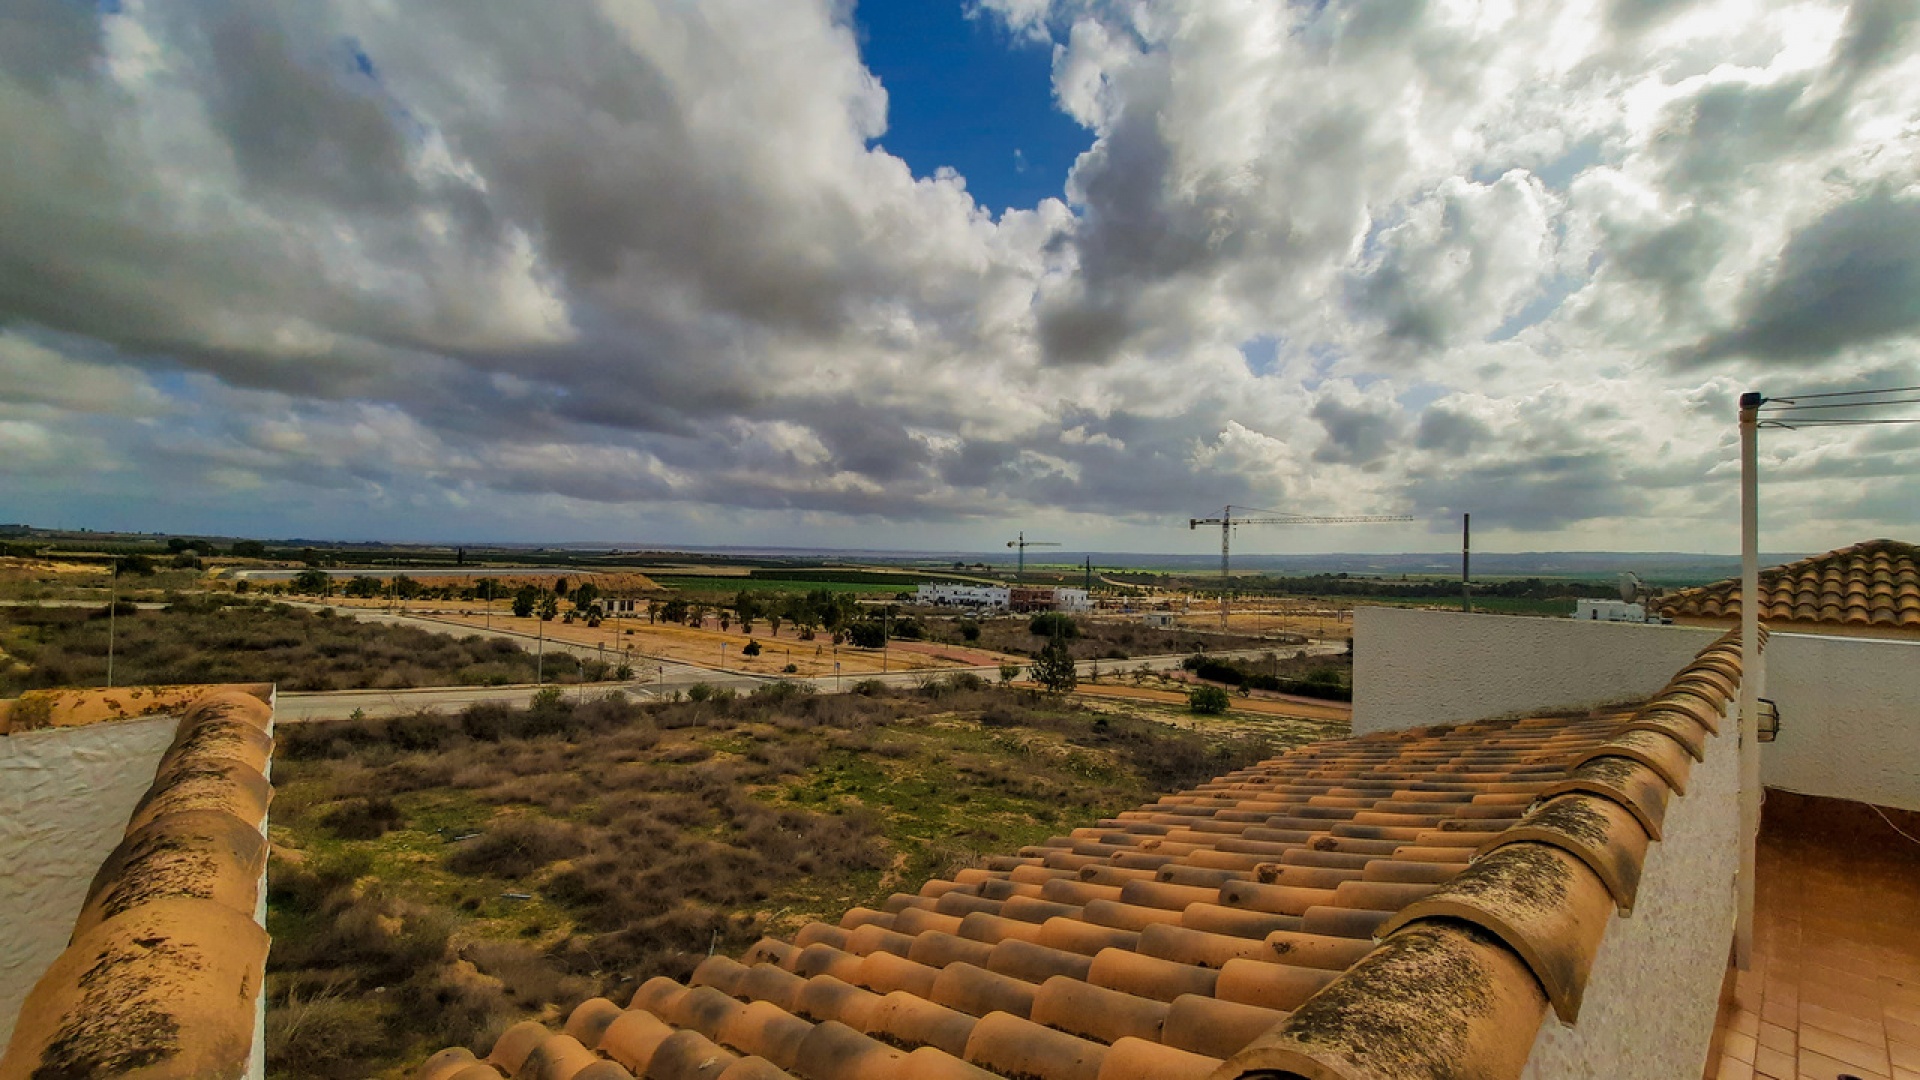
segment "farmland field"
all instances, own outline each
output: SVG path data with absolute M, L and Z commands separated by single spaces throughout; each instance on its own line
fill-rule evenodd
M 709 595 L 715 598 L 730 598 L 742 591 L 764 594 L 803 594 L 818 590 L 867 597 L 891 597 L 903 591 L 912 591 L 915 583 L 904 580 L 896 584 L 888 584 L 800 579 L 767 579 L 747 577 L 690 575 L 683 576 L 650 574 L 655 583 L 687 595 Z

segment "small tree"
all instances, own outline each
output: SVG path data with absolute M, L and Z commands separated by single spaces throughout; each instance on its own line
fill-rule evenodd
M 532 586 L 524 586 L 516 592 L 512 602 L 512 611 L 515 617 L 524 618 L 532 616 L 539 601 L 541 591 Z
M 776 612 L 769 611 L 765 618 L 769 629 L 770 635 L 777 638 L 779 629 L 782 622 L 782 616 Z
M 1191 689 L 1188 696 L 1189 709 L 1194 713 L 1210 715 L 1224 713 L 1230 705 L 1229 693 L 1222 687 L 1211 685 L 1200 685 Z
M 251 540 L 241 540 L 235 542 L 231 549 L 231 554 L 236 557 L 249 558 L 265 558 L 267 553 L 265 545 L 261 541 Z
M 1022 667 L 1017 663 L 1010 661 L 1002 661 L 998 668 L 1000 683 L 1004 686 L 1012 683 L 1019 675 Z
M 600 595 L 598 587 L 591 582 L 587 582 L 580 585 L 572 590 L 571 596 L 575 609 L 583 612 L 592 607 Z
M 317 569 L 302 570 L 291 582 L 291 589 L 295 594 L 327 596 L 332 593 L 332 577 L 325 572 Z
M 743 646 L 741 651 L 744 656 L 752 657 L 756 657 L 760 655 L 762 651 L 761 645 L 755 640 L 750 638 L 748 642 Z
M 538 614 L 541 621 L 550 621 L 558 615 L 559 611 L 558 597 L 549 594 L 540 600 L 538 608 Z
M 556 579 L 553 589 L 554 594 L 558 597 L 564 598 L 569 593 L 569 581 L 564 577 Z
M 1061 694 L 1071 691 L 1076 687 L 1078 679 L 1076 666 L 1063 636 L 1056 636 L 1039 653 L 1031 669 L 1032 678 L 1052 693 Z

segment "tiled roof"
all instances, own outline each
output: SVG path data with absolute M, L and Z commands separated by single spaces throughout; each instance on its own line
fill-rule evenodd
M 1571 1021 L 1612 910 L 1632 907 L 1646 850 L 1738 685 L 1739 655 L 1730 635 L 1706 650 L 1645 707 L 1601 714 L 1429 728 L 1316 744 L 946 879 L 780 940 L 764 939 L 740 959 L 712 956 L 684 984 L 658 977 L 641 985 L 624 1008 L 603 998 L 582 1003 L 558 1033 L 528 1021 L 506 1031 L 483 1060 L 458 1047 L 433 1056 L 415 1080 L 612 1080 L 625 1076 L 890 1080 L 997 1076 L 1058 1080 L 1262 1076 L 1330 1078 L 1519 1077 L 1548 1004 Z
M 1878 627 L 1920 630 L 1920 546 L 1881 538 L 1761 571 L 1760 577 L 1761 619 L 1774 625 L 1791 622 L 1867 628 Z M 1674 593 L 1660 601 L 1659 610 L 1668 617 L 1722 619 L 1740 615 L 1740 581 L 1733 579 Z
M 132 813 L 122 840 L 96 874 L 74 927 L 72 940 L 28 995 L 0 1065 L 0 1080 L 137 1075 L 144 1078 L 243 1076 L 253 1053 L 268 936 L 256 919 L 267 850 L 263 831 L 271 789 L 265 775 L 271 750 L 272 708 L 259 694 L 229 688 L 200 693 L 185 711 L 151 788 Z

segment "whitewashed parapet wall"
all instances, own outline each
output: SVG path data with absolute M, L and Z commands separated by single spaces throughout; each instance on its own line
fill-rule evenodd
M 66 947 L 94 876 L 122 838 L 131 813 L 153 784 L 156 768 L 179 728 L 178 716 L 158 716 L 0 735 L 0 886 L 0 1045 L 6 1046 L 26 995 Z
M 1362 606 L 1355 614 L 1354 729 L 1357 734 L 1526 713 L 1581 708 L 1648 697 L 1719 633 L 1711 629 Z M 1774 632 L 1766 646 L 1764 695 L 1776 703 L 1782 720 L 1779 738 L 1761 747 L 1762 781 L 1768 787 L 1920 811 L 1920 642 Z
M 1762 781 L 1768 787 L 1920 811 L 1920 642 L 1774 633 L 1768 641 L 1766 695 L 1780 707 L 1781 725 L 1777 740 L 1761 746 Z
M 1579 708 L 1647 698 L 1721 634 L 1718 630 L 1383 607 L 1359 607 L 1354 620 L 1354 734 L 1358 734 L 1545 711 Z

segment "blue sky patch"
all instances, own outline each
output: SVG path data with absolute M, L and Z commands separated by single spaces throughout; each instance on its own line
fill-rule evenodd
M 916 176 L 927 177 L 945 165 L 962 173 L 977 203 L 997 216 L 1008 208 L 1030 208 L 1047 196 L 1062 197 L 1066 178 L 1077 155 L 1091 145 L 1093 135 L 1054 106 L 1050 49 L 1011 38 L 1000 25 L 987 17 L 969 18 L 959 0 L 862 0 L 855 13 L 865 63 L 889 92 L 888 130 L 876 143 L 907 162 Z

